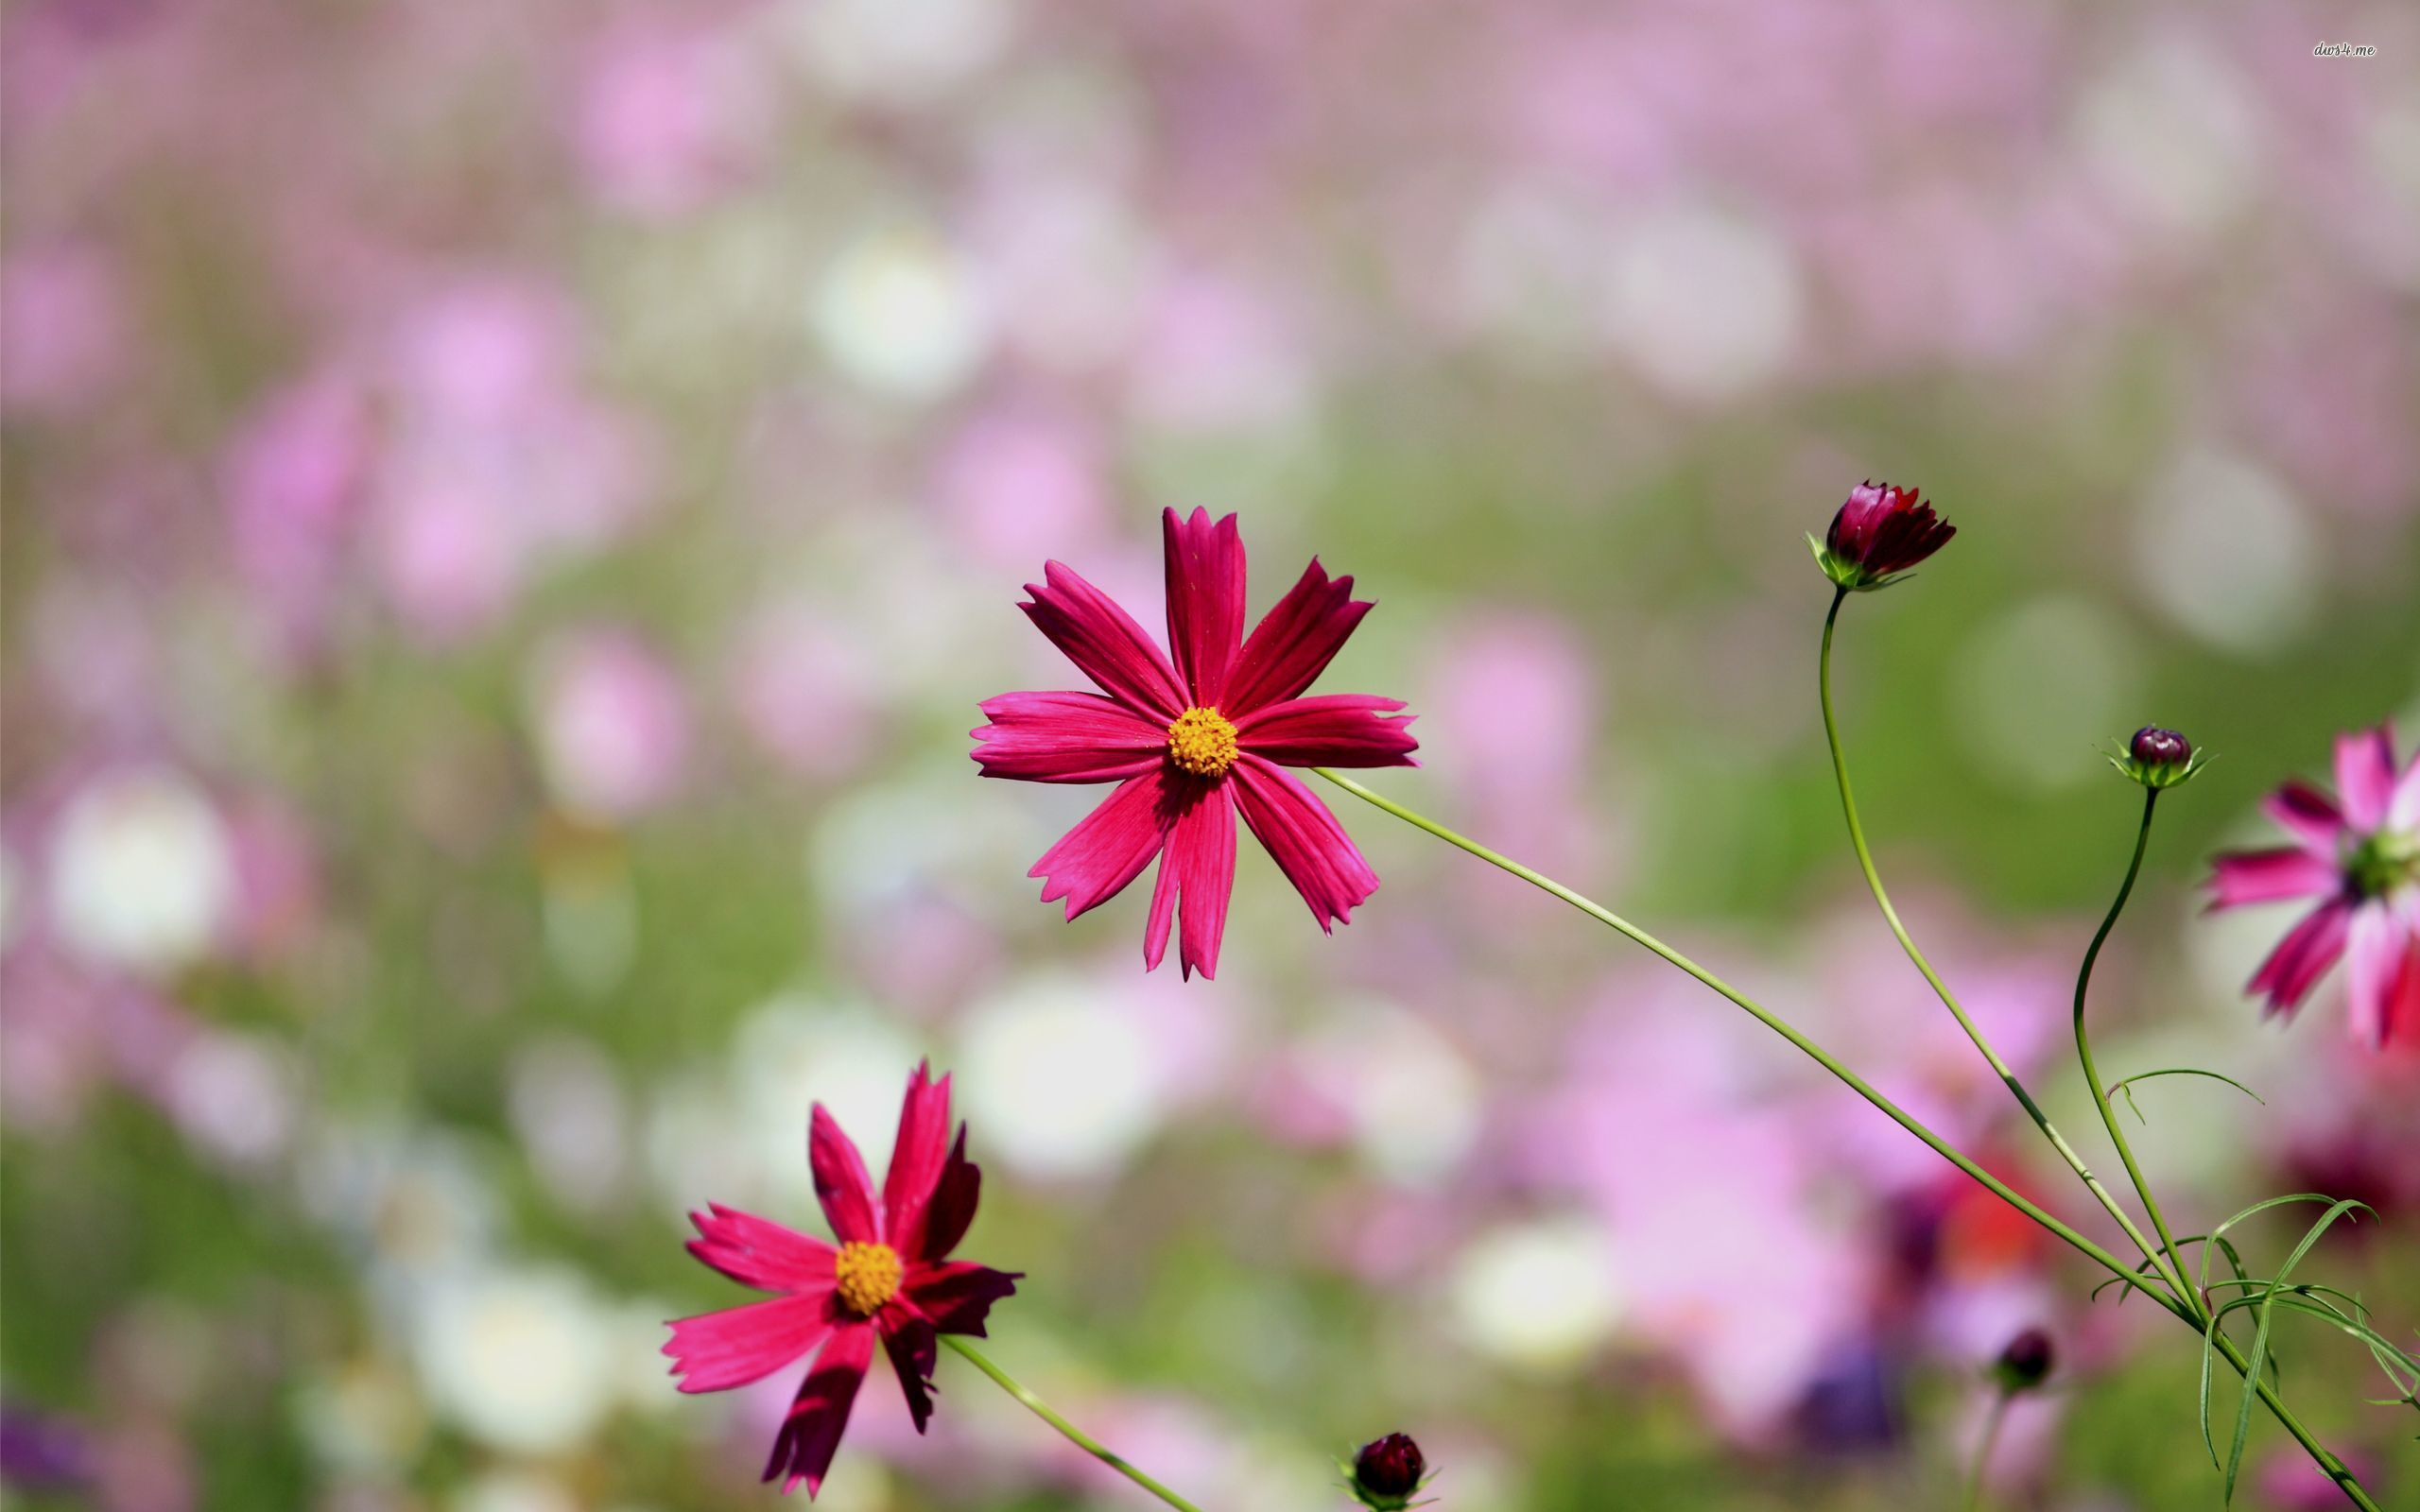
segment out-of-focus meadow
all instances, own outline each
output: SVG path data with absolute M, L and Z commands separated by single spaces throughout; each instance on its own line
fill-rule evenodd
M 1839 676 L 1868 826 L 1919 935 L 2096 1164 L 2111 1164 L 2066 1040 L 2072 967 L 2123 866 L 2137 799 L 2090 747 L 2157 718 L 2221 754 L 2163 813 L 2142 888 L 2096 987 L 2104 1074 L 2193 1064 L 2247 1080 L 2147 1084 L 2137 1142 L 2181 1230 L 2289 1189 L 2366 1197 L 2388 1222 L 2335 1231 L 2308 1271 L 2420 1323 L 2420 1054 L 2355 1049 L 2335 982 L 2284 1028 L 2238 995 L 2278 916 L 2198 917 L 2206 853 L 2264 833 L 2255 800 L 2348 730 L 2420 702 L 2420 13 L 2404 5 L 2123 7 L 1745 0 L 1711 5 L 786 0 L 651 5 L 22 0 L 0 17 L 8 180 L 0 319 L 6 457 L 2 1459 L 22 1505 L 655 1512 L 769 1504 L 753 1479 L 795 1372 L 734 1397 L 679 1398 L 664 1376 L 662 1319 L 744 1299 L 682 1253 L 684 1211 L 713 1198 L 816 1229 L 803 1151 L 808 1100 L 828 1101 L 879 1160 L 913 1058 L 953 1069 L 988 1184 L 968 1253 L 1029 1278 L 992 1316 L 995 1356 L 1125 1453 L 1221 1512 L 1335 1508 L 1333 1454 L 1403 1427 L 1441 1464 L 1443 1510 L 1949 1506 L 1985 1401 L 1979 1366 L 2024 1323 L 2058 1338 L 2057 1388 L 2014 1414 L 1988 1488 L 1995 1506 L 2103 1510 L 2216 1505 L 2194 1414 L 2192 1340 L 2141 1305 L 2083 1304 L 2089 1277 L 1744 1016 L 1542 897 L 1339 795 L 1384 888 L 1331 939 L 1249 845 L 1216 984 L 1140 971 L 1141 893 L 1066 925 L 1024 873 L 1095 793 L 978 781 L 965 753 L 978 698 L 1078 679 L 1012 607 L 1046 558 L 1063 558 L 1157 621 L 1161 506 L 1240 512 L 1259 612 L 1315 552 L 1380 605 L 1322 686 L 1409 698 L 1425 765 L 1373 783 L 1616 904 L 1788 1013 L 2066 1215 L 2103 1234 L 1881 928 L 1843 845 L 1812 686 L 1825 586 L 1801 543 L 1861 476 L 1923 486 L 1961 533 L 1910 584 L 1850 606 Z M 941 1417 L 921 1442 L 878 1366 L 821 1503 L 844 1512 L 1142 1506 L 946 1354 Z M 2290 1395 L 2401 1506 L 2420 1505 L 2420 1457 L 2360 1350 L 2309 1332 L 2283 1346 Z M 2265 1422 L 2240 1504 L 2326 1506 Z

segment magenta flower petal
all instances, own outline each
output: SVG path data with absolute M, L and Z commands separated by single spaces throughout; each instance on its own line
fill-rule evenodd
M 2282 826 L 2290 832 L 2304 847 L 2319 855 L 2334 859 L 2346 828 L 2345 819 L 2333 799 L 2306 783 L 2290 780 L 2262 802 L 2264 810 Z
M 1206 509 L 1197 507 L 1189 519 L 1181 520 L 1174 508 L 1164 510 L 1166 593 L 1169 644 L 1180 682 L 1189 691 L 1188 705 L 1215 709 L 1224 703 L 1231 664 L 1236 656 L 1245 608 L 1246 560 L 1234 514 L 1213 524 Z
M 938 1083 L 930 1080 L 928 1064 L 920 1062 L 908 1080 L 883 1192 L 883 1225 L 890 1243 L 904 1256 L 912 1257 L 921 1254 L 926 1205 L 936 1189 L 949 1154 L 950 1084 L 946 1074 Z
M 936 1263 L 945 1257 L 962 1239 L 978 1205 L 981 1170 L 965 1157 L 966 1132 L 961 1123 L 955 1144 L 942 1168 L 924 1211 L 921 1243 L 914 1253 L 916 1258 Z
M 1296 777 L 1263 758 L 1246 753 L 1230 774 L 1243 816 L 1325 931 L 1332 932 L 1333 922 L 1349 922 L 1351 911 L 1375 891 L 1379 882 L 1333 815 Z
M 852 1323 L 834 1330 L 808 1373 L 787 1413 L 762 1477 L 769 1482 L 782 1476 L 786 1493 L 804 1480 L 811 1498 L 819 1492 L 844 1431 L 855 1400 L 872 1358 L 876 1330 L 865 1323 Z
M 2308 896 L 2323 896 L 2336 893 L 2342 885 L 2336 861 L 2299 848 L 2282 848 L 2266 850 L 2221 854 L 2213 859 L 2213 909 Z
M 1170 921 L 1182 900 L 1180 933 L 1181 972 L 1188 979 L 1196 970 L 1213 979 L 1233 886 L 1236 862 L 1235 808 L 1223 792 L 1203 783 L 1179 813 L 1163 851 L 1146 934 L 1145 955 L 1147 970 L 1155 969 L 1163 958 Z
M 2383 725 L 2376 729 L 2339 736 L 2335 747 L 2335 766 L 2338 789 L 2346 820 L 2353 829 L 2366 833 L 2384 825 L 2395 793 L 2396 780 L 2390 728 Z
M 2398 782 L 2390 803 L 2386 823 L 2388 829 L 2406 833 L 2420 833 L 2420 748 L 2415 748 L 2412 759 Z
M 931 1394 L 938 1351 L 937 1334 L 929 1324 L 912 1320 L 884 1333 L 883 1343 L 906 1399 L 917 1432 L 923 1435 L 933 1411 Z
M 1239 743 L 1244 749 L 1285 765 L 1358 767 L 1417 765 L 1410 755 L 1418 744 L 1408 729 L 1412 716 L 1385 717 L 1405 707 L 1403 701 L 1367 695 L 1336 694 L 1299 697 L 1263 706 L 1238 722 Z
M 833 1332 L 829 1304 L 821 1297 L 788 1296 L 674 1321 L 672 1337 L 660 1351 L 673 1359 L 679 1390 L 685 1393 L 717 1391 L 749 1384 L 798 1360 Z
M 878 1243 L 882 1238 L 881 1222 L 868 1174 L 859 1150 L 820 1102 L 812 1108 L 809 1146 L 810 1168 L 816 1194 L 835 1235 L 844 1243 Z
M 2390 902 L 2378 899 L 2354 909 L 2347 944 L 2348 988 L 2351 1025 L 2357 1037 L 2381 1048 L 2399 1025 L 2420 1024 L 2420 930 Z
M 1117 604 L 1062 563 L 1046 562 L 1045 585 L 1026 584 L 1031 601 L 1021 606 L 1031 621 L 1103 691 L 1136 711 L 1168 722 L 1185 708 L 1185 695 L 1172 668 L 1140 626 Z
M 1079 692 L 1022 692 L 998 696 L 979 705 L 990 723 L 970 732 L 978 744 L 972 754 L 985 777 L 1041 782 L 1080 783 L 1120 781 L 1156 771 L 1167 759 L 1167 735 L 1165 722 L 1154 723 L 1110 697 Z
M 1065 899 L 1065 917 L 1071 920 L 1114 896 L 1135 879 L 1160 850 L 1182 796 L 1182 776 L 1164 766 L 1149 775 L 1129 779 L 1055 845 L 1028 872 L 1046 881 L 1040 901 L 1046 902 Z
M 824 1242 L 743 1211 L 710 1203 L 708 1211 L 690 1215 L 700 1235 L 685 1246 L 694 1257 L 731 1279 L 763 1291 L 798 1292 L 831 1289 L 835 1248 Z
M 1323 672 L 1374 604 L 1351 599 L 1353 578 L 1350 575 L 1331 580 L 1316 557 L 1297 582 L 1259 622 L 1242 646 L 1230 678 L 1223 710 L 1237 719 L 1267 704 L 1298 696 Z
M 2294 926 L 2252 978 L 2247 990 L 2266 996 L 2265 1013 L 2291 1015 L 2325 971 L 2344 953 L 2353 906 L 2342 901 L 2332 901 L 2312 911 Z
M 940 1332 L 983 1337 L 990 1306 L 1014 1293 L 1017 1273 L 1005 1273 L 973 1262 L 954 1262 L 925 1266 L 910 1278 L 905 1290 L 908 1300 Z

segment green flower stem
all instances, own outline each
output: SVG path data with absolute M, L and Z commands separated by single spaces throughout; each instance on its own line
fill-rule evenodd
M 2116 1256 L 2014 1191 L 1878 1091 L 1794 1027 L 1648 933 L 1566 886 L 1428 818 L 1333 770 L 1315 766 L 1313 773 L 1374 806 L 1548 893 L 1637 943 L 1723 996 L 1789 1041 L 1902 1127 L 2024 1215 L 2132 1285 L 2140 1285 L 2138 1274 Z M 2265 1381 L 2254 1382 L 2261 1400 L 2357 1506 L 2366 1512 L 2381 1512 L 2348 1469 L 2294 1417 Z M 1105 1454 L 952 1336 L 942 1338 L 964 1352 L 1001 1383 L 1089 1451 Z M 2145 1288 L 2145 1293 L 2201 1337 L 2204 1327 L 2186 1301 Z M 2248 1374 L 2249 1361 L 2234 1342 L 2221 1332 L 2215 1341 L 2221 1354 L 2239 1376 Z M 1131 1475 L 1136 1473 L 1113 1457 L 1111 1461 Z
M 1884 1095 L 1797 1028 L 1647 932 L 1566 886 L 1426 817 L 1328 768 L 1313 767 L 1316 774 L 1378 808 L 1544 890 L 1630 938 L 1734 1003 L 1790 1042 L 1894 1122 L 2021 1212 L 2100 1264 L 2139 1285 L 2139 1277 L 2117 1256 L 2024 1197 Z M 2178 1304 L 2147 1287 L 2145 1292 L 2173 1311 Z
M 2083 958 L 2074 995 L 2074 1030 L 2079 1057 L 2090 1091 L 2105 1126 L 2152 1222 L 2171 1272 L 2178 1278 L 2181 1299 L 2199 1314 L 2205 1305 L 2195 1288 L 2181 1284 L 2183 1258 L 2151 1187 L 2139 1166 L 2098 1073 L 2087 1035 L 2085 1014 L 2088 986 L 2097 958 L 2130 897 L 2143 861 L 2160 789 L 2147 787 L 2137 837 L 2121 886 Z
M 1965 1512 L 1975 1512 L 1981 1506 L 1981 1495 L 1989 1461 L 1999 1438 L 2014 1394 L 2003 1389 L 1996 1392 L 1983 1427 L 1982 1434 L 1969 1469 L 1965 1492 L 1962 1504 Z
M 939 1339 L 969 1361 L 1005 1391 L 1077 1446 L 1122 1474 L 1167 1504 L 1186 1512 L 1202 1512 L 1199 1507 L 1085 1434 L 977 1350 L 959 1334 L 942 1333 Z
M 1855 852 L 1872 893 L 1903 949 L 1990 1066 L 2048 1142 L 2158 1272 L 2159 1280 L 2175 1289 L 2181 1306 L 2189 1287 L 2166 1255 L 2156 1252 L 2148 1239 L 2050 1121 L 2011 1068 L 1993 1048 L 1907 931 L 1890 900 L 1874 862 L 1857 812 L 1832 700 L 1830 672 L 1832 644 L 1840 608 L 1848 594 L 1842 590 L 1837 591 L 1824 623 L 1819 663 L 1819 696 L 1838 788 Z

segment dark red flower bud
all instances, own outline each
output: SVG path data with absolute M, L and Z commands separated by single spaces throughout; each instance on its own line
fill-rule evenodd
M 1824 543 L 1816 547 L 1817 559 L 1832 581 L 1844 590 L 1864 591 L 1884 586 L 1891 578 L 1928 558 L 1954 536 L 1956 528 L 1940 520 L 1916 490 L 1867 482 L 1855 489 L 1836 514 Z
M 2187 739 L 2176 731 L 2147 725 L 2135 733 L 2130 744 L 2131 752 L 2135 760 L 2149 765 L 2170 765 L 2187 762 L 2191 756 L 2192 747 Z
M 2108 758 L 2118 770 L 2147 788 L 2163 789 L 2180 784 L 2196 775 L 2208 759 L 2207 753 L 2199 751 L 2176 730 L 2148 725 L 2135 731 L 2124 747 L 2112 752 Z
M 2049 1374 L 2055 1363 L 2055 1350 L 2049 1333 L 2038 1327 L 2029 1327 L 2013 1337 L 2004 1348 L 1994 1366 L 1993 1376 L 2004 1392 L 2015 1393 L 2038 1387 Z
M 1405 1434 L 1392 1433 L 1362 1447 L 1353 1466 L 1354 1486 L 1368 1506 L 1400 1508 L 1420 1487 L 1426 1470 L 1425 1456 L 1415 1441 Z

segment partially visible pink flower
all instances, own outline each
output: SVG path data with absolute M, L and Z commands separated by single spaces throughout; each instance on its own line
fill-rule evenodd
M 581 87 L 574 132 L 582 166 L 597 196 L 618 208 L 648 218 L 676 217 L 702 209 L 750 176 L 759 153 L 753 145 L 768 137 L 767 100 L 759 80 L 743 69 L 749 54 L 712 32 L 686 34 L 661 26 L 631 26 L 610 34 L 596 49 Z
M 889 1355 L 920 1434 L 932 1415 L 931 1389 L 940 1332 L 983 1336 L 990 1305 L 1013 1294 L 1019 1275 L 947 1258 L 972 1223 L 979 1194 L 979 1168 L 966 1160 L 964 1125 L 950 1143 L 950 1078 L 933 1082 L 921 1063 L 908 1080 L 893 1153 L 883 1189 L 875 1193 L 858 1149 L 819 1102 L 812 1109 L 809 1153 L 816 1192 L 838 1246 L 717 1204 L 691 1215 L 700 1236 L 686 1246 L 697 1259 L 736 1281 L 774 1295 L 773 1299 L 675 1321 L 664 1349 L 684 1393 L 717 1391 L 746 1385 L 818 1351 L 779 1432 L 763 1479 L 784 1478 L 785 1493 L 804 1481 L 814 1497 L 833 1459 L 878 1338 Z
M 2214 908 L 2298 898 L 2320 899 L 2262 964 L 2246 989 L 2265 996 L 2264 1013 L 2291 1015 L 2338 958 L 2348 956 L 2350 1024 L 2357 1038 L 2382 1048 L 2397 1032 L 2420 1034 L 2420 756 L 2397 776 L 2390 725 L 2339 737 L 2335 749 L 2336 799 L 2298 781 L 2289 781 L 2266 800 L 2265 810 L 2294 836 L 2294 846 L 2219 855 L 2210 883 Z
M 129 312 L 118 268 L 103 254 L 80 247 L 60 246 L 18 252 L 0 266 L 0 404 L 14 412 L 66 416 L 94 402 L 123 374 L 129 352 Z
M 544 769 L 561 803 L 574 812 L 600 820 L 629 820 L 660 806 L 679 790 L 691 745 L 687 699 L 673 672 L 648 645 L 628 631 L 596 627 L 559 643 L 543 659 L 533 695 Z
M 1042 902 L 1063 900 L 1069 920 L 1113 897 L 1160 859 L 1144 944 L 1147 971 L 1159 965 L 1182 898 L 1181 971 L 1214 975 L 1235 874 L 1236 809 L 1327 931 L 1374 893 L 1378 881 L 1333 815 L 1287 766 L 1415 765 L 1402 701 L 1361 694 L 1303 696 L 1373 605 L 1351 599 L 1351 576 L 1331 580 L 1318 560 L 1244 639 L 1245 555 L 1233 514 L 1214 524 L 1203 508 L 1182 520 L 1173 508 L 1164 511 L 1168 634 L 1174 663 L 1117 603 L 1056 560 L 1046 563 L 1044 584 L 1027 584 L 1026 614 L 1103 691 L 1004 694 L 980 705 L 990 722 L 973 731 L 982 776 L 1053 782 L 1119 783 L 1110 797 L 1038 861 L 1028 875 L 1045 879 Z

